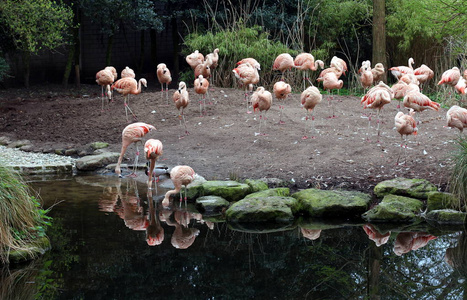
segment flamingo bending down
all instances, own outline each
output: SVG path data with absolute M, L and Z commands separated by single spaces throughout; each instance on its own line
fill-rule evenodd
M 290 70 L 295 66 L 293 57 L 289 54 L 287 53 L 283 53 L 279 55 L 278 55 L 275 60 L 273 64 L 273 70 L 279 70 L 282 74 L 281 80 L 285 79 L 284 78 L 284 73 L 288 70 Z
M 420 83 L 420 84 L 424 84 L 426 83 L 434 77 L 434 71 L 424 64 L 422 64 L 422 65 L 414 70 L 414 74 Z
M 147 140 L 144 146 L 144 151 L 146 159 L 150 161 L 150 163 L 148 173 L 148 188 L 152 190 L 153 173 L 155 166 L 155 164 L 158 159 L 163 153 L 163 146 L 160 140 L 154 139 L 151 139 Z M 156 182 L 157 184 L 158 179 L 157 177 Z
M 116 91 L 124 96 L 125 113 L 126 113 L 127 122 L 129 122 L 128 115 L 128 110 L 132 114 L 135 119 L 137 119 L 136 115 L 132 111 L 129 106 L 129 95 L 132 94 L 136 95 L 141 93 L 141 85 L 147 87 L 147 83 L 146 79 L 142 78 L 137 81 L 133 78 L 129 77 L 124 77 L 117 81 L 112 85 L 111 90 L 115 89 Z
M 291 92 L 291 86 L 283 81 L 279 81 L 274 84 L 273 88 L 273 92 L 277 100 L 278 99 L 286 99 Z M 279 124 L 283 124 L 286 123 L 282 121 L 282 113 L 284 106 L 279 104 L 280 113 L 280 117 Z
M 314 86 L 309 87 L 301 93 L 301 105 L 305 108 L 306 112 L 305 121 L 305 126 L 304 135 L 301 139 L 307 139 L 308 137 L 306 134 L 306 125 L 308 118 L 308 114 L 310 110 L 311 112 L 312 116 L 312 132 L 314 128 L 314 107 L 322 101 L 322 96 L 319 90 L 319 89 Z M 314 138 L 314 136 L 311 137 Z
M 182 120 L 183 118 L 183 121 L 185 129 L 185 134 L 188 135 L 189 133 L 187 129 L 185 117 L 184 113 L 184 109 L 188 106 L 189 102 L 189 94 L 188 94 L 185 82 L 181 81 L 179 84 L 178 90 L 173 94 L 173 100 L 177 109 L 180 113 L 179 115 L 180 125 L 181 127 Z M 179 139 L 183 138 L 179 135 Z
M 453 67 L 453 68 L 448 70 L 443 73 L 441 79 L 438 83 L 438 85 L 445 84 L 449 85 L 454 87 L 457 83 L 459 80 L 461 76 L 460 71 L 457 67 Z
M 162 63 L 161 63 L 157 65 L 157 70 L 156 72 L 159 83 L 160 81 L 161 87 L 161 95 L 163 94 L 164 90 L 164 83 L 166 86 L 166 94 L 167 106 L 168 104 L 168 85 L 171 83 L 172 79 L 170 70 L 167 68 L 166 64 Z
M 331 101 L 333 98 L 331 91 L 331 90 L 336 89 L 340 90 L 343 86 L 343 81 L 338 79 L 338 78 L 335 72 L 328 72 L 322 77 L 318 78 L 318 82 L 322 81 L 323 83 L 323 88 L 328 91 L 328 104 L 332 106 L 332 116 L 329 118 L 334 118 L 336 117 L 334 113 L 334 107 Z
M 112 73 L 111 70 L 105 69 L 104 70 L 100 70 L 96 75 L 96 83 L 101 86 L 101 98 L 102 106 L 101 110 L 104 111 L 104 101 L 105 103 L 104 96 L 104 87 L 106 90 L 106 95 L 108 99 L 108 102 L 110 102 L 112 98 L 111 88 L 110 87 L 113 82 L 114 82 L 114 78 L 115 78 Z
M 389 69 L 393 75 L 394 76 L 395 76 L 397 80 L 399 80 L 401 76 L 405 75 L 406 74 L 413 74 L 414 72 L 413 66 L 414 62 L 413 58 L 409 58 L 408 61 L 408 66 L 403 66 L 393 67 Z
M 313 55 L 309 53 L 302 53 L 298 55 L 297 55 L 294 60 L 294 67 L 302 71 L 303 71 L 303 79 L 304 89 L 305 87 L 305 82 L 307 79 L 309 83 L 312 84 L 309 78 L 308 77 L 308 70 L 315 71 L 319 68 L 318 67 L 324 68 L 324 62 L 320 60 L 315 61 Z
M 362 97 L 361 102 L 365 108 L 363 109 L 369 108 L 373 109 L 377 109 L 377 124 L 378 138 L 380 135 L 380 115 L 381 109 L 385 106 L 383 105 L 389 104 L 394 97 L 394 94 L 391 88 L 385 84 L 381 81 L 380 83 L 372 88 Z M 370 128 L 371 116 L 369 119 L 368 129 Z
M 467 128 L 467 109 L 454 105 L 448 110 L 446 115 L 447 119 L 447 126 L 450 127 L 459 129 L 460 133 L 461 131 L 462 133 L 464 128 Z
M 202 97 L 199 101 L 200 109 L 200 115 L 203 116 L 206 114 L 205 102 L 206 98 L 206 94 L 208 90 L 209 86 L 209 81 L 202 76 L 204 75 L 199 75 L 197 79 L 195 79 L 194 84 L 194 89 L 197 95 L 198 93 Z
M 186 57 L 186 62 L 190 65 L 193 70 L 197 67 L 196 66 L 204 62 L 204 55 L 198 52 L 200 51 L 196 50 L 195 51 Z
M 395 117 L 395 125 L 396 129 L 401 136 L 401 149 L 403 146 L 404 143 L 405 145 L 405 149 L 407 149 L 407 136 L 413 134 L 413 135 L 417 135 L 417 124 L 413 117 L 415 113 L 413 109 L 410 109 L 410 110 L 409 114 L 405 114 L 402 112 L 398 112 Z M 400 155 L 401 153 L 400 152 L 396 163 L 397 164 L 399 164 Z M 405 136 L 405 140 L 404 138 L 405 144 L 403 141 L 403 136 Z
M 162 203 L 163 206 L 166 207 L 169 205 L 171 195 L 180 192 L 180 207 L 182 200 L 182 190 L 181 192 L 182 184 L 185 188 L 185 195 L 184 199 L 186 204 L 187 198 L 187 186 L 194 180 L 195 176 L 195 171 L 191 167 L 184 165 L 180 166 L 177 166 L 172 169 L 170 173 L 170 177 L 174 185 L 175 190 L 170 190 L 166 193 Z
M 263 87 L 261 86 L 262 87 L 258 87 L 256 91 L 252 94 L 251 99 L 252 105 L 255 112 L 257 108 L 260 111 L 259 132 L 254 134 L 257 135 L 267 135 L 265 134 L 261 134 L 261 128 L 262 118 L 266 119 L 265 115 L 270 108 L 272 104 L 272 94 Z M 262 114 L 263 111 L 265 111 L 264 116 L 264 118 Z
M 135 74 L 134 70 L 133 70 L 127 66 L 126 67 L 123 71 L 122 69 L 121 76 L 121 78 L 134 78 L 136 77 Z
M 231 71 L 234 73 L 235 77 L 239 79 L 243 86 L 245 91 L 245 99 L 247 107 L 247 113 L 251 113 L 249 110 L 248 89 L 250 85 L 258 84 L 259 80 L 259 76 L 258 69 L 252 66 L 249 62 L 245 62 L 245 63 L 240 64 L 235 68 Z
M 136 147 L 136 156 L 134 164 L 134 169 L 131 175 L 135 175 L 135 172 L 138 160 L 139 154 L 138 147 L 137 143 L 140 142 L 145 135 L 152 130 L 156 130 L 156 128 L 152 125 L 140 122 L 130 124 L 123 129 L 122 134 L 122 143 L 121 152 L 115 169 L 115 173 L 120 177 L 122 177 L 121 172 L 120 166 L 127 148 L 127 147 L 133 143 L 135 143 Z
M 465 79 L 462 77 L 460 77 L 457 83 L 454 87 L 459 94 L 464 95 L 466 94 L 466 88 L 467 86 L 466 79 Z

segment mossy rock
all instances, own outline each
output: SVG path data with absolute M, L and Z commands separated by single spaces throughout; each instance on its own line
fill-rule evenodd
M 290 194 L 290 189 L 288 188 L 275 188 L 271 189 L 268 189 L 260 191 L 250 194 L 244 197 L 246 198 L 265 197 L 277 196 L 288 197 Z
M 296 203 L 297 200 L 291 197 L 285 197 L 273 196 L 271 197 L 265 197 L 247 198 L 239 201 L 231 205 L 229 209 L 226 212 L 226 219 L 231 222 L 243 222 L 247 223 L 262 222 L 285 223 L 293 222 L 294 216 L 292 212 L 292 208 Z
M 428 193 L 427 204 L 427 211 L 429 212 L 435 210 L 451 209 L 458 210 L 460 205 L 460 201 L 452 194 L 450 193 L 446 193 L 435 191 L 436 192 L 432 192 Z
M 110 145 L 109 144 L 105 142 L 94 142 L 89 146 L 94 150 L 96 150 L 106 148 Z
M 359 217 L 368 209 L 371 199 L 370 195 L 356 191 L 330 190 L 308 189 L 292 194 L 294 195 L 291 196 L 298 200 L 298 204 L 293 214 L 302 213 L 306 216 L 321 218 L 350 218 Z
M 241 183 L 234 181 L 205 181 L 202 185 L 204 195 L 212 195 L 219 196 L 225 199 L 230 202 L 239 200 L 244 198 L 250 191 L 250 185 Z
M 209 216 L 222 214 L 223 210 L 227 209 L 229 207 L 230 203 L 222 197 L 210 195 L 211 196 L 203 196 L 196 199 L 196 206 L 199 211 L 203 214 L 203 218 L 206 215 L 211 215 Z
M 10 251 L 9 255 L 9 259 L 10 263 L 17 263 L 26 261 L 34 259 L 40 255 L 44 254 L 45 252 L 51 248 L 50 241 L 47 237 L 42 237 L 30 242 L 26 249 L 18 250 L 14 250 Z
M 421 217 L 418 215 L 423 208 L 423 204 L 420 200 L 403 196 L 391 195 L 386 195 L 383 199 L 381 203 L 362 215 L 364 219 L 370 222 L 416 222 L 421 221 Z
M 250 192 L 253 193 L 269 189 L 267 183 L 261 180 L 251 179 L 247 179 L 246 178 L 245 183 L 250 186 Z
M 379 183 L 375 186 L 374 191 L 377 197 L 383 197 L 390 194 L 410 197 L 420 199 L 427 199 L 429 192 L 437 191 L 436 186 L 424 179 L 409 179 L 400 177 L 393 179 L 384 181 Z
M 448 209 L 442 209 L 440 210 L 433 210 L 429 212 L 426 216 L 427 220 L 436 222 L 440 224 L 464 224 L 466 221 L 467 213 L 461 212 L 456 210 Z

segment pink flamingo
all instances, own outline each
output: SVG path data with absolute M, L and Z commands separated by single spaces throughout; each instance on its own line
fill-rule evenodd
M 309 53 L 301 53 L 295 57 L 294 62 L 294 67 L 302 71 L 303 71 L 303 79 L 304 89 L 305 87 L 305 82 L 307 79 L 309 83 L 312 84 L 309 78 L 308 77 L 308 70 L 315 71 L 319 68 L 320 66 L 322 70 L 324 67 L 324 62 L 320 60 L 315 61 L 313 55 Z
M 373 74 L 370 61 L 365 61 L 362 63 L 362 67 L 359 69 L 360 77 L 360 81 L 365 91 L 370 88 L 373 84 L 374 81 Z
M 372 88 L 362 97 L 361 102 L 365 108 L 363 109 L 369 108 L 373 109 L 377 109 L 377 124 L 378 138 L 380 135 L 380 115 L 381 109 L 385 106 L 383 105 L 389 104 L 394 97 L 394 94 L 391 88 L 385 84 L 381 81 L 380 83 Z M 371 116 L 367 119 L 369 119 L 368 129 L 370 129 Z
M 135 73 L 132 69 L 127 66 L 126 67 L 123 71 L 122 69 L 121 76 L 121 78 L 136 78 Z
M 186 57 L 186 61 L 190 66 L 193 70 L 200 64 L 204 62 L 204 55 L 202 54 L 197 50 L 195 50 L 195 51 Z
M 206 114 L 205 102 L 206 96 L 209 86 L 209 81 L 202 76 L 204 75 L 199 75 L 197 79 L 195 79 L 194 83 L 194 87 L 195 93 L 201 95 L 202 98 L 199 100 L 200 110 L 200 115 L 202 116 Z
M 171 83 L 172 79 L 170 70 L 167 68 L 166 64 L 162 63 L 161 63 L 157 65 L 157 70 L 156 72 L 159 83 L 160 81 L 161 87 L 161 91 L 163 94 L 164 90 L 164 83 L 166 86 L 166 94 L 167 106 L 168 104 L 168 85 Z
M 346 62 L 342 59 L 336 56 L 334 56 L 331 60 L 330 66 L 338 69 L 342 69 L 343 74 L 345 75 L 346 71 L 348 70 Z
M 412 64 L 413 66 L 414 62 L 413 58 L 409 58 L 408 61 L 408 66 L 403 66 L 393 67 L 389 69 L 393 75 L 394 76 L 399 80 L 402 75 L 409 74 L 414 74 L 414 70 Z
M 239 79 L 241 82 L 244 88 L 245 92 L 245 99 L 247 106 L 247 113 L 251 113 L 249 110 L 248 89 L 249 85 L 253 85 L 258 83 L 259 81 L 259 76 L 258 69 L 252 66 L 250 63 L 246 62 L 246 63 L 239 64 L 236 68 L 234 68 L 232 72 L 234 73 L 235 77 Z
M 152 125 L 140 122 L 136 122 L 138 123 L 133 123 L 126 126 L 122 132 L 122 143 L 121 152 L 115 169 L 115 173 L 120 177 L 122 177 L 121 172 L 120 166 L 127 148 L 127 147 L 133 143 L 135 143 L 136 147 L 136 156 L 133 168 L 134 168 L 131 176 L 135 175 L 135 172 L 139 156 L 139 152 L 137 143 L 142 141 L 142 139 L 146 134 L 152 130 L 156 130 L 156 128 Z
M 163 207 L 167 207 L 170 202 L 170 195 L 180 192 L 180 207 L 182 202 L 182 193 L 181 189 L 183 185 L 185 188 L 185 195 L 184 199 L 186 204 L 187 198 L 187 186 L 194 180 L 195 176 L 195 171 L 191 167 L 184 165 L 180 165 L 182 166 L 177 166 L 172 169 L 170 173 L 170 177 L 174 185 L 174 189 L 167 192 L 162 202 Z
M 188 94 L 185 82 L 181 81 L 179 84 L 178 90 L 173 94 L 173 100 L 177 109 L 180 112 L 179 117 L 181 127 L 182 119 L 185 127 L 185 134 L 188 135 L 189 133 L 187 129 L 185 117 L 184 113 L 184 109 L 188 106 L 189 102 L 189 94 Z M 183 138 L 179 135 L 179 139 Z
M 322 101 L 322 96 L 318 88 L 314 86 L 311 86 L 302 92 L 301 97 L 301 105 L 305 108 L 306 112 L 305 121 L 305 126 L 304 135 L 301 139 L 307 139 L 308 137 L 306 134 L 306 124 L 308 119 L 308 115 L 309 111 L 311 111 L 312 125 L 312 131 L 314 131 L 314 107 Z M 312 138 L 316 138 L 313 135 Z
M 148 189 L 152 189 L 153 176 L 153 172 L 155 167 L 156 162 L 163 153 L 163 146 L 160 140 L 154 139 L 151 139 L 147 140 L 144 146 L 144 151 L 146 159 L 150 161 L 149 169 L 148 174 Z M 157 177 L 156 182 L 157 184 L 158 179 Z
M 261 134 L 261 128 L 262 118 L 266 119 L 266 114 L 267 112 L 270 108 L 272 104 L 272 94 L 263 87 L 261 86 L 262 87 L 258 87 L 256 91 L 252 94 L 251 99 L 253 109 L 255 112 L 257 108 L 260 112 L 259 120 L 259 132 L 254 134 L 257 135 L 267 135 L 265 134 Z M 264 111 L 264 116 L 263 118 L 262 112 Z
M 384 65 L 382 63 L 378 63 L 376 64 L 375 64 L 374 68 L 371 69 L 371 71 L 373 75 L 373 83 L 374 85 L 380 82 L 383 78 L 385 71 Z
M 323 88 L 328 91 L 328 104 L 332 106 L 332 116 L 329 118 L 334 118 L 336 117 L 334 113 L 334 107 L 331 102 L 333 98 L 331 91 L 331 90 L 335 89 L 340 90 L 343 86 L 343 81 L 338 79 L 338 78 L 335 72 L 328 72 L 322 77 L 318 78 L 318 82 L 323 82 Z
M 293 57 L 289 54 L 287 53 L 283 53 L 279 55 L 278 55 L 275 60 L 273 64 L 273 70 L 278 70 L 282 73 L 282 77 L 281 80 L 285 79 L 284 78 L 284 73 L 288 70 L 290 70 L 295 66 Z
M 434 71 L 424 64 L 422 64 L 422 65 L 414 70 L 414 74 L 420 83 L 421 85 L 426 83 L 434 77 Z
M 111 90 L 115 89 L 116 91 L 124 96 L 124 103 L 127 122 L 129 122 L 128 115 L 128 110 L 132 114 L 135 119 L 137 119 L 136 115 L 132 111 L 129 106 L 129 95 L 132 94 L 136 95 L 141 93 L 141 85 L 147 87 L 147 83 L 146 79 L 142 78 L 137 82 L 134 78 L 129 77 L 125 77 L 118 80 L 111 86 Z
M 236 63 L 237 66 L 239 66 L 245 63 L 248 63 L 253 67 L 259 71 L 261 70 L 260 64 L 256 59 L 252 58 L 245 58 Z
M 277 100 L 278 99 L 286 99 L 291 92 L 291 86 L 283 81 L 279 81 L 274 84 L 273 88 L 273 92 Z M 280 113 L 280 119 L 279 124 L 283 124 L 286 123 L 282 121 L 282 114 L 284 106 L 283 105 L 279 105 Z
M 447 126 L 453 128 L 457 128 L 461 132 L 463 132 L 463 128 L 467 128 L 467 109 L 454 105 L 448 110 L 446 115 L 447 121 Z
M 108 97 L 109 103 L 112 98 L 111 88 L 110 88 L 112 83 L 114 82 L 114 78 L 115 78 L 110 70 L 104 69 L 105 70 L 100 70 L 96 75 L 96 83 L 101 86 L 101 98 L 102 106 L 101 110 L 104 111 L 104 101 L 105 103 L 104 96 L 104 87 L 106 90 L 106 96 Z
M 445 84 L 449 85 L 454 87 L 457 83 L 460 77 L 461 77 L 460 70 L 456 67 L 454 67 L 448 70 L 443 73 L 441 79 L 438 83 L 438 85 Z
M 395 117 L 395 126 L 397 131 L 401 136 L 401 149 L 403 146 L 404 143 L 405 145 L 405 151 L 407 148 L 407 136 L 413 134 L 413 135 L 417 135 L 418 130 L 417 128 L 417 124 L 413 117 L 415 113 L 413 109 L 410 109 L 410 110 L 409 114 L 405 114 L 402 112 L 398 112 Z M 401 153 L 400 152 L 396 163 L 397 164 L 399 164 L 400 155 Z M 405 137 L 405 143 L 402 141 L 404 135 Z
M 199 64 L 195 67 L 194 72 L 195 78 L 198 78 L 199 75 L 203 75 L 204 78 L 209 78 L 211 75 L 211 69 L 212 61 L 210 57 L 207 57 L 207 58 L 203 63 Z

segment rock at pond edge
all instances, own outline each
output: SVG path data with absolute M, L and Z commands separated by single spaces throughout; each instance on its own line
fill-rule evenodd
M 374 189 L 374 192 L 377 197 L 383 197 L 390 194 L 410 197 L 420 199 L 427 199 L 428 193 L 433 191 L 437 191 L 436 186 L 424 179 L 409 179 L 401 177 L 383 181 L 377 184 Z

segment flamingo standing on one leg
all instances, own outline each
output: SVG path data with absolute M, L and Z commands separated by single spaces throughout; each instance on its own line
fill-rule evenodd
M 202 54 L 197 50 L 195 50 L 195 51 L 186 57 L 186 61 L 194 71 L 195 67 L 196 69 L 196 66 L 204 62 L 204 55 Z
M 336 56 L 335 56 L 331 59 L 330 66 L 333 67 L 334 67 L 338 69 L 342 69 L 343 74 L 345 75 L 345 74 L 348 69 L 346 62 L 342 59 Z
M 262 119 L 266 119 L 266 114 L 267 112 L 270 108 L 272 104 L 272 94 L 263 87 L 258 87 L 251 97 L 251 99 L 252 105 L 255 112 L 257 108 L 260 111 L 259 132 L 254 134 L 257 135 L 267 135 L 265 134 L 261 134 L 261 127 Z M 262 113 L 263 112 L 263 110 L 265 112 L 263 117 Z
M 363 63 L 362 61 L 362 66 L 359 70 L 360 76 L 360 81 L 365 91 L 370 88 L 373 84 L 374 81 L 373 74 L 370 61 L 364 61 Z
M 151 139 L 147 140 L 144 146 L 144 151 L 146 159 L 150 161 L 150 163 L 148 173 L 148 188 L 152 190 L 153 173 L 155 166 L 155 164 L 158 159 L 163 153 L 163 146 L 160 140 L 154 139 Z M 156 184 L 158 180 L 157 178 L 156 182 Z
M 185 134 L 188 135 L 189 133 L 187 129 L 186 121 L 185 119 L 184 110 L 188 105 L 190 101 L 189 100 L 189 94 L 188 94 L 185 82 L 181 81 L 179 84 L 179 88 L 178 89 L 173 95 L 173 100 L 177 109 L 181 113 L 179 114 L 180 126 L 182 125 L 182 119 L 184 124 L 185 130 Z M 179 135 L 179 139 L 183 138 Z
M 305 121 L 305 126 L 304 135 L 301 139 L 307 139 L 308 137 L 306 134 L 306 124 L 308 119 L 308 115 L 309 111 L 311 111 L 312 125 L 312 131 L 314 131 L 314 107 L 322 101 L 322 96 L 318 88 L 314 86 L 311 86 L 302 92 L 301 97 L 301 105 L 305 108 L 306 112 Z M 311 137 L 314 138 L 314 136 Z
M 104 96 L 104 87 L 106 90 L 106 95 L 108 99 L 108 102 L 110 102 L 112 98 L 111 88 L 110 87 L 113 82 L 114 82 L 114 78 L 115 78 L 110 70 L 103 69 L 105 70 L 100 70 L 96 75 L 96 83 L 101 86 L 101 98 L 102 106 L 101 110 L 104 111 L 104 101 L 105 103 Z
M 251 85 L 257 84 L 259 81 L 259 76 L 258 69 L 252 66 L 249 62 L 245 62 L 240 64 L 235 68 L 231 71 L 234 73 L 235 77 L 239 79 L 241 82 L 244 88 L 245 92 L 245 99 L 247 106 L 247 113 L 252 113 L 249 110 L 248 87 Z
M 199 75 L 203 75 L 204 78 L 209 78 L 211 75 L 211 68 L 212 62 L 211 57 L 207 57 L 207 59 L 202 63 L 197 65 L 194 70 L 194 74 L 195 78 L 198 78 Z
M 373 75 L 373 83 L 374 85 L 380 82 L 383 78 L 385 71 L 384 65 L 382 63 L 378 63 L 376 64 L 375 64 L 374 68 L 371 69 L 371 71 Z
M 434 77 L 434 71 L 424 64 L 422 64 L 422 65 L 414 70 L 414 74 L 418 80 L 421 86 L 425 84 Z
M 456 105 L 454 105 L 448 110 L 446 115 L 447 121 L 447 125 L 448 127 L 457 128 L 462 133 L 464 128 L 467 128 L 467 109 L 461 107 Z
M 157 65 L 157 70 L 156 72 L 159 83 L 160 81 L 161 87 L 161 95 L 163 94 L 164 90 L 164 83 L 166 86 L 166 94 L 167 106 L 168 104 L 168 85 L 171 83 L 172 79 L 170 70 L 167 68 L 166 64 L 162 63 L 161 63 Z
M 127 122 L 129 122 L 128 115 L 128 111 L 133 115 L 134 119 L 137 119 L 136 115 L 132 111 L 129 106 L 129 95 L 132 94 L 136 95 L 141 93 L 141 85 L 147 87 L 147 83 L 146 79 L 142 78 L 137 82 L 134 78 L 128 77 L 124 77 L 115 82 L 112 86 L 111 90 L 115 89 L 116 91 L 124 96 L 125 113 L 126 113 Z
M 115 169 L 115 173 L 120 177 L 122 177 L 121 172 L 120 166 L 127 148 L 127 147 L 133 143 L 135 143 L 136 147 L 136 156 L 134 164 L 134 169 L 132 175 L 136 174 L 135 173 L 139 155 L 138 147 L 137 143 L 140 142 L 145 135 L 152 130 L 156 130 L 156 128 L 152 125 L 140 122 L 130 124 L 123 129 L 122 134 L 122 143 L 121 152 Z
M 185 188 L 185 195 L 184 199 L 186 204 L 187 198 L 187 186 L 194 180 L 196 172 L 192 168 L 188 166 L 183 165 L 181 166 L 177 166 L 172 169 L 170 173 L 170 177 L 174 185 L 175 190 L 170 190 L 166 193 L 162 203 L 163 206 L 166 207 L 170 204 L 170 195 L 180 192 L 180 207 L 182 200 L 182 193 L 181 189 L 183 185 Z
M 407 136 L 412 134 L 417 135 L 417 131 L 418 131 L 416 124 L 417 124 L 413 117 L 415 113 L 413 109 L 410 109 L 410 110 L 409 114 L 405 114 L 402 112 L 398 112 L 395 117 L 395 125 L 396 129 L 401 136 L 401 149 L 403 146 L 403 136 L 405 136 L 405 152 L 407 148 Z M 401 153 L 400 151 L 396 164 L 399 164 L 399 161 Z
M 289 54 L 287 53 L 283 53 L 279 55 L 278 55 L 275 60 L 273 64 L 273 70 L 279 70 L 282 74 L 281 80 L 284 80 L 284 73 L 288 70 L 290 70 L 295 66 L 293 57 Z
M 217 47 L 213 52 L 206 55 L 206 60 L 208 60 L 208 58 L 211 62 L 211 66 L 210 66 L 212 74 L 211 73 L 213 85 L 215 80 L 214 75 L 214 70 L 217 68 L 219 59 L 219 50 Z
M 394 94 L 391 88 L 385 84 L 381 81 L 380 83 L 372 88 L 362 97 L 361 102 L 364 107 L 364 109 L 368 108 L 377 109 L 377 123 L 378 139 L 380 135 L 380 115 L 381 109 L 385 106 L 383 105 L 389 104 L 394 97 Z M 369 117 L 369 123 L 368 128 L 370 128 L 371 117 Z
M 201 99 L 199 100 L 200 108 L 200 116 L 204 116 L 206 113 L 206 107 L 205 109 L 206 104 L 205 102 L 206 98 L 206 94 L 208 90 L 209 86 L 209 81 L 201 75 L 200 74 L 196 80 L 195 78 L 194 85 L 194 89 L 196 93 L 197 94 L 201 95 Z
M 126 68 L 122 70 L 121 74 L 121 78 L 134 78 L 136 77 L 135 74 L 134 70 L 130 68 L 127 65 Z
M 283 81 L 279 81 L 274 84 L 273 88 L 273 92 L 277 100 L 278 99 L 286 99 L 291 92 L 291 86 Z M 285 124 L 285 122 L 281 119 L 284 106 L 279 104 L 280 113 L 280 117 L 279 124 Z
M 401 79 L 399 78 L 406 74 L 414 74 L 414 70 L 412 64 L 413 66 L 414 62 L 413 58 L 409 58 L 408 61 L 408 66 L 401 66 L 393 67 L 389 69 L 391 71 L 392 75 L 396 77 L 397 80 Z
M 408 86 L 413 86 L 413 88 L 407 92 L 403 99 L 403 103 L 404 107 L 411 108 L 417 112 L 421 112 L 427 109 L 432 109 L 430 110 L 438 111 L 440 107 L 440 104 L 429 99 L 429 97 L 421 93 L 417 87 L 411 84 Z M 424 123 L 421 120 L 420 123 Z
M 309 83 L 312 84 L 309 78 L 308 77 L 308 70 L 315 71 L 319 68 L 318 67 L 324 68 L 324 62 L 320 60 L 315 61 L 313 55 L 309 53 L 302 53 L 298 55 L 297 55 L 294 60 L 294 67 L 302 71 L 303 73 L 303 80 L 304 90 L 306 85 L 305 81 L 308 80 Z
M 116 68 L 112 66 L 108 66 L 103 69 L 106 70 L 107 70 L 111 72 L 114 78 L 114 83 L 117 79 L 118 75 Z M 113 96 L 112 94 L 112 90 L 111 92 L 111 96 Z M 111 101 L 112 101 L 112 99 L 108 99 Z
M 318 78 L 319 83 L 321 80 L 323 83 L 323 88 L 328 91 L 328 104 L 332 106 L 332 116 L 329 118 L 336 118 L 335 114 L 334 113 L 334 107 L 331 101 L 333 98 L 331 91 L 332 89 L 336 89 L 338 90 L 342 88 L 343 86 L 343 81 L 338 79 L 338 78 L 335 72 L 328 72 L 322 77 Z

